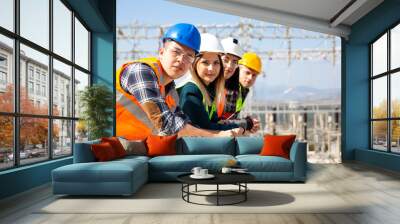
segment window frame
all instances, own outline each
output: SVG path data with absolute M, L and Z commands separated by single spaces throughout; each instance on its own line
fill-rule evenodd
M 391 84 L 392 75 L 394 75 L 400 71 L 400 67 L 391 69 L 391 50 L 392 52 L 391 43 L 391 33 L 392 29 L 400 25 L 400 21 L 398 21 L 392 25 L 368 44 L 369 48 L 369 128 L 369 149 L 374 151 L 378 151 L 385 152 L 393 154 L 400 154 L 400 152 L 392 152 L 392 125 L 392 121 L 400 121 L 400 117 L 392 117 L 391 104 L 392 104 L 391 93 L 392 89 Z M 386 118 L 373 118 L 373 81 L 377 79 L 382 77 L 386 77 L 387 93 L 387 102 L 386 109 L 387 111 Z M 373 72 L 373 44 L 377 42 L 382 36 L 387 35 L 387 60 L 386 71 L 382 73 L 374 75 Z M 374 148 L 373 123 L 373 122 L 377 121 L 387 121 L 386 127 L 387 125 L 386 151 L 381 150 Z
M 53 26 L 54 19 L 53 14 L 53 0 L 47 0 L 49 4 L 49 47 L 48 49 L 27 39 L 20 35 L 20 0 L 13 0 L 14 19 L 14 32 L 0 26 L 0 34 L 13 40 L 13 63 L 11 69 L 14 81 L 14 108 L 13 112 L 4 112 L 0 111 L 0 115 L 5 117 L 10 116 L 13 118 L 13 149 L 14 157 L 13 166 L 0 168 L 0 172 L 2 171 L 44 162 L 55 159 L 60 159 L 65 157 L 69 157 L 73 155 L 75 139 L 75 123 L 80 119 L 75 114 L 75 108 L 72 106 L 70 115 L 60 116 L 53 115 L 53 58 L 71 67 L 71 79 L 70 83 L 72 95 L 71 106 L 75 104 L 75 90 L 74 86 L 75 78 L 75 68 L 89 76 L 89 81 L 88 86 L 92 85 L 91 51 L 92 47 L 91 39 L 92 35 L 92 31 L 78 14 L 72 8 L 65 0 L 59 0 L 67 9 L 71 11 L 71 19 L 70 17 L 71 29 L 71 58 L 68 59 L 54 52 L 53 45 L 54 41 L 53 36 L 54 31 Z M 49 61 L 48 64 L 47 84 L 45 84 L 45 94 L 48 98 L 48 111 L 46 115 L 21 113 L 20 108 L 20 89 L 21 85 L 20 74 L 21 66 L 20 45 L 22 44 L 48 56 Z M 21 164 L 20 157 L 20 118 L 43 118 L 47 119 L 48 125 L 47 147 L 48 155 L 38 162 L 27 163 Z M 71 121 L 71 153 L 67 155 L 57 156 L 53 155 L 54 150 L 53 143 L 53 123 L 57 120 L 62 120 Z M 88 32 L 88 70 L 75 63 L 75 18 L 81 23 Z M 26 82 L 32 81 L 35 89 L 36 83 L 41 83 L 40 87 L 43 86 L 41 77 L 43 70 L 39 74 L 39 80 L 36 80 L 36 67 L 33 71 L 33 79 L 30 79 L 29 69 L 31 65 L 27 62 L 27 67 Z M 40 90 L 39 96 L 43 97 Z

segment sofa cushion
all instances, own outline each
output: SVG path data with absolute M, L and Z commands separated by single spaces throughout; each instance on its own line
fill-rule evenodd
M 250 155 L 239 155 L 235 157 L 238 161 L 241 168 L 247 168 L 249 172 L 292 172 L 293 170 L 293 164 L 291 160 L 286 159 L 282 157 L 274 156 L 270 156 Z
M 289 159 L 290 151 L 292 145 L 296 138 L 296 135 L 281 135 L 283 136 L 269 135 L 268 134 L 264 136 L 264 144 L 262 149 L 260 153 L 260 155 L 265 156 L 278 156 L 283 157 Z
M 91 149 L 97 161 L 101 161 L 99 162 L 105 161 L 109 161 L 118 158 L 115 151 L 110 143 L 106 142 L 104 142 L 97 144 L 93 144 L 91 145 Z
M 138 156 L 132 155 L 130 156 L 126 156 L 126 157 L 111 161 L 114 162 L 131 163 L 132 163 L 133 160 L 134 161 L 141 161 L 147 163 L 150 158 L 151 157 L 143 156 Z M 135 162 L 133 162 L 133 163 L 137 163 Z
M 68 182 L 122 182 L 131 181 L 132 176 L 133 172 L 142 172 L 148 169 L 143 169 L 148 165 L 145 161 L 138 159 L 122 159 L 113 161 L 103 162 L 80 163 L 63 166 L 53 170 L 53 181 Z M 143 173 L 143 174 L 147 176 L 147 173 Z
M 117 158 L 121 158 L 126 156 L 126 152 L 124 148 L 121 143 L 117 137 L 104 137 L 100 139 L 102 140 L 100 141 L 104 142 L 108 142 L 112 147 L 114 151 Z
M 120 137 L 119 138 L 119 139 L 126 152 L 127 156 L 132 155 L 138 155 L 143 156 L 147 155 L 147 149 L 144 140 L 130 140 Z
M 234 155 L 235 151 L 235 142 L 234 138 L 226 137 L 183 137 L 177 141 L 177 154 L 191 155 L 208 154 L 217 154 Z
M 156 171 L 171 172 L 169 171 L 180 172 L 191 172 L 192 167 L 202 167 L 208 169 L 212 172 L 218 171 L 226 164 L 229 159 L 236 159 L 230 155 L 220 155 L 210 154 L 208 155 L 183 155 L 167 156 L 163 156 L 155 157 L 149 160 L 149 170 L 153 172 Z
M 176 153 L 176 143 L 177 135 L 167 136 L 161 136 L 151 135 L 146 138 L 146 143 L 148 150 L 148 156 L 155 157 L 153 156 L 171 155 L 175 155 Z
M 259 154 L 263 146 L 263 138 L 261 137 L 238 137 L 236 138 L 237 144 L 236 151 L 236 155 L 251 154 Z

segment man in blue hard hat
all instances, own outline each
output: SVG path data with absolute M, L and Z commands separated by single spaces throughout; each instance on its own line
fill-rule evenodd
M 189 69 L 199 51 L 200 45 L 200 36 L 199 32 L 193 24 L 179 23 L 168 29 L 162 39 L 163 43 L 159 51 L 158 58 L 144 58 L 126 63 L 117 71 L 116 78 L 116 88 L 117 92 L 116 107 L 116 130 L 117 136 L 125 137 L 127 139 L 144 139 L 150 135 L 164 135 L 195 136 L 236 136 L 241 134 L 243 130 L 239 128 L 226 131 L 216 131 L 200 129 L 193 126 L 188 119 L 182 112 L 178 106 L 178 97 L 173 80 L 178 78 L 185 74 Z

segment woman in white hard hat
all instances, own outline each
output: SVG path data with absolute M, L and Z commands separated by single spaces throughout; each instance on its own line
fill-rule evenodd
M 223 113 L 219 117 L 220 123 L 224 123 L 233 122 L 240 123 L 244 122 L 247 130 L 250 130 L 251 132 L 255 132 L 259 130 L 259 121 L 256 119 L 249 117 L 249 116 L 243 119 L 237 119 L 240 112 L 244 104 L 244 101 L 249 91 L 249 88 L 253 85 L 255 80 L 250 84 L 244 82 L 245 73 L 246 71 L 240 71 L 239 64 L 242 58 L 242 54 L 243 54 L 237 39 L 229 37 L 222 40 L 221 43 L 224 49 L 224 54 L 222 57 L 224 67 L 225 87 L 225 98 L 224 109 Z M 244 67 L 242 67 L 242 70 L 247 69 Z
M 208 33 L 201 34 L 201 35 L 200 54 L 197 55 L 191 67 L 191 80 L 185 83 L 182 87 L 178 89 L 179 97 L 179 106 L 189 118 L 193 125 L 203 128 L 214 130 L 228 130 L 241 127 L 238 124 L 218 124 L 218 115 L 222 114 L 225 96 L 224 93 L 224 82 L 225 84 L 223 65 L 221 56 L 224 52 L 217 37 Z M 244 132 L 244 128 L 240 129 Z M 216 105 L 222 105 L 219 107 Z

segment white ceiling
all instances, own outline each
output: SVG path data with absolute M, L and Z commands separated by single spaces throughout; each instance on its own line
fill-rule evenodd
M 350 26 L 378 5 L 384 0 L 169 0 L 177 3 L 205 9 L 255 19 L 308 30 L 340 36 L 347 38 L 351 31 Z M 349 6 L 339 14 L 339 12 L 347 6 Z

